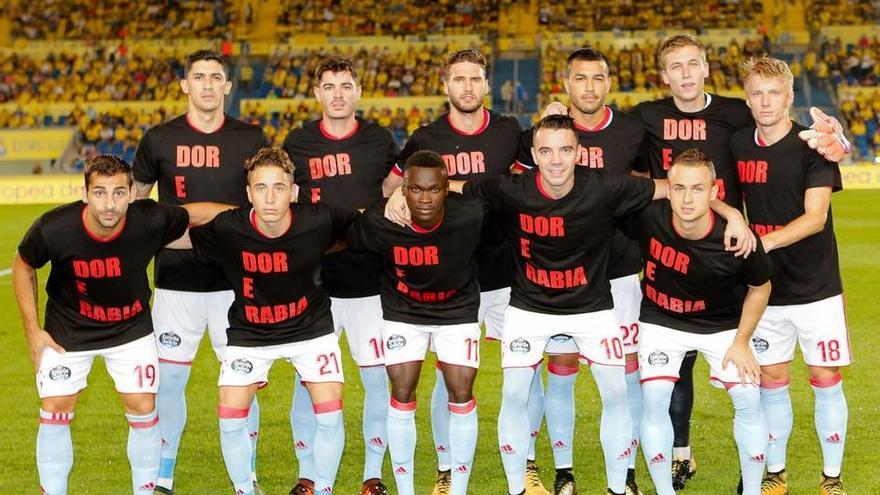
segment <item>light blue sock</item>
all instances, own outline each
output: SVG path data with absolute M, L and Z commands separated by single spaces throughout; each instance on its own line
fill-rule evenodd
M 345 442 L 345 437 L 342 407 L 342 400 L 338 400 L 314 405 L 317 428 L 314 445 L 314 459 L 316 470 L 315 493 L 332 494 Z
M 387 416 L 387 430 L 389 450 L 398 495 L 414 495 L 414 455 L 416 443 L 415 408 L 415 401 L 408 403 L 399 403 L 392 396 Z
M 738 448 L 743 485 L 743 495 L 760 495 L 765 465 L 765 457 L 768 440 L 768 431 L 763 409 L 761 405 L 760 390 L 755 386 L 734 385 L 728 389 L 735 410 L 734 423 L 734 437 Z
M 159 473 L 161 446 L 161 435 L 159 429 L 157 412 L 155 410 L 145 415 L 124 414 L 130 425 L 127 448 L 127 452 L 132 474 L 133 494 L 138 495 L 152 495 L 155 488 Z
M 253 491 L 253 481 L 251 477 L 250 461 L 251 457 L 251 443 L 247 431 L 247 421 L 248 409 L 236 410 L 222 406 L 218 408 L 221 450 L 229 477 L 232 482 L 236 495 L 251 495 Z
M 615 493 L 625 493 L 627 472 L 632 454 L 632 427 L 626 389 L 625 370 L 623 366 L 612 366 L 597 364 L 593 364 L 590 369 L 597 385 L 602 402 L 602 409 L 600 427 L 600 439 L 605 459 L 606 477 L 609 489 Z
M 768 434 L 769 442 L 766 457 L 767 471 L 776 473 L 785 469 L 787 444 L 793 427 L 793 413 L 790 392 L 790 387 L 788 383 L 772 388 L 765 388 L 766 383 L 762 383 L 761 394 L 761 402 L 768 427 Z
M 185 393 L 186 386 L 191 372 L 191 365 L 160 362 L 158 366 L 160 379 L 156 400 L 157 411 L 161 420 L 159 427 L 162 441 L 160 467 L 157 485 L 169 489 L 173 488 L 174 473 L 179 444 L 185 425 L 187 417 L 187 407 Z
M 295 377 L 294 393 L 290 415 L 290 420 L 295 451 L 299 467 L 299 477 L 315 482 L 317 476 L 313 457 L 314 451 L 314 444 L 317 427 L 315 416 L 311 399 L 307 389 L 302 383 L 301 376 L 296 372 Z
M 449 397 L 442 371 L 438 367 L 435 371 L 436 380 L 431 397 L 430 411 L 432 431 L 434 442 L 434 446 L 438 461 L 438 470 L 443 471 L 449 470 L 451 466 L 450 451 L 449 415 L 448 406 Z
M 642 407 L 642 394 L 640 380 L 640 373 L 637 365 L 634 371 L 630 371 L 626 374 L 627 394 L 627 398 L 630 411 L 630 415 L 633 427 L 632 430 L 632 440 L 631 444 L 633 448 L 631 459 L 628 467 L 634 470 L 637 457 L 637 451 L 639 443 L 639 430 L 641 421 Z
M 502 401 L 498 421 L 498 440 L 503 464 L 508 484 L 509 494 L 520 494 L 524 489 L 524 481 L 529 443 L 529 429 L 522 427 L 529 424 L 528 401 L 532 380 L 535 373 L 531 367 L 503 368 Z
M 382 468 L 387 446 L 387 411 L 390 398 L 387 374 L 384 366 L 360 367 L 360 376 L 364 387 L 363 420 L 363 434 L 366 450 L 363 480 L 382 477 Z
M 466 495 L 468 491 L 468 485 L 472 470 L 478 435 L 478 427 L 477 404 L 475 399 L 471 399 L 468 403 L 449 403 L 450 417 L 449 429 L 450 433 L 450 447 L 452 463 L 451 482 L 451 495 Z
M 819 438 L 823 455 L 823 471 L 826 476 L 836 477 L 840 475 L 847 431 L 848 419 L 848 406 L 842 388 L 842 382 L 838 376 L 834 385 L 819 385 L 812 383 L 815 399 L 815 405 L 814 418 L 816 431 Z
M 527 459 L 533 461 L 537 458 L 535 451 L 537 438 L 539 433 L 544 415 L 544 392 L 541 365 L 539 364 L 536 370 L 531 384 L 528 407 L 529 412 L 530 434 L 530 441 Z
M 672 485 L 671 459 L 674 436 L 673 428 L 669 410 L 674 383 L 666 380 L 650 380 L 642 383 L 643 402 L 640 435 L 642 451 L 644 455 L 649 472 L 658 495 L 675 495 Z
M 556 469 L 564 469 L 573 467 L 572 445 L 575 419 L 574 402 L 574 385 L 577 377 L 578 367 L 571 367 L 557 366 L 551 363 L 548 367 L 548 379 L 544 402 L 544 413 L 546 418 L 548 435 L 553 453 Z
M 65 495 L 67 491 L 68 479 L 73 463 L 73 450 L 70 429 L 70 423 L 74 417 L 74 413 L 53 413 L 40 410 L 40 423 L 37 435 L 36 446 L 36 455 L 38 472 L 42 490 L 47 495 Z
M 251 476 L 253 481 L 257 481 L 256 470 L 257 445 L 259 434 L 260 414 L 260 410 L 256 395 L 255 395 L 248 414 L 248 418 L 247 427 L 252 449 L 251 462 Z

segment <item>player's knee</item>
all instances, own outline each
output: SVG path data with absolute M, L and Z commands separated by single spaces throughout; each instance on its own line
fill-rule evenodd
M 814 383 L 818 382 L 820 383 L 824 383 L 839 379 L 840 371 L 840 367 L 824 367 L 810 366 L 809 369 L 810 381 Z
M 548 367 L 551 365 L 555 367 L 574 368 L 578 368 L 579 364 L 579 355 L 576 353 L 568 353 L 566 354 L 562 354 L 548 355 Z
M 790 383 L 790 366 L 786 364 L 782 365 L 775 365 L 762 367 L 761 378 L 762 384 L 768 383 L 769 384 L 778 384 L 782 385 Z
M 414 387 L 404 386 L 391 386 L 391 394 L 392 398 L 398 402 L 403 403 L 410 403 L 414 401 L 416 396 Z
M 41 409 L 46 412 L 53 413 L 74 413 L 76 402 L 76 395 L 67 396 L 49 397 L 42 399 L 41 404 Z
M 122 394 L 122 399 L 125 411 L 129 414 L 140 415 L 145 415 L 154 411 L 156 407 L 155 398 L 155 394 Z
M 459 388 L 454 388 L 448 391 L 449 395 L 449 402 L 456 403 L 465 403 L 470 401 L 473 397 L 473 395 L 471 387 L 461 387 Z

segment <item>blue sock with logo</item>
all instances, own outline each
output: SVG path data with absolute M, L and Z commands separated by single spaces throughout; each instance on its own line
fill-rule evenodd
M 671 460 L 674 435 L 669 409 L 674 383 L 666 380 L 651 380 L 642 383 L 643 406 L 640 433 L 642 451 L 644 455 L 657 495 L 675 495 L 672 484 Z
M 124 414 L 130 425 L 127 448 L 127 452 L 132 474 L 133 491 L 135 495 L 139 494 L 152 495 L 155 488 L 159 472 L 161 447 L 161 436 L 158 425 L 158 416 L 155 409 L 151 413 L 144 415 Z
M 502 401 L 498 421 L 498 440 L 503 464 L 507 480 L 509 493 L 518 494 L 525 490 L 524 483 L 530 434 L 529 430 L 522 427 L 529 424 L 528 401 L 532 381 L 535 371 L 530 367 L 503 368 Z
M 474 398 L 465 403 L 448 403 L 450 414 L 450 449 L 452 462 L 451 483 L 451 495 L 468 495 L 468 485 L 472 470 L 478 435 L 477 403 Z
M 414 455 L 416 443 L 415 411 L 416 405 L 415 401 L 408 403 L 401 403 L 391 397 L 387 418 L 387 430 L 389 451 L 398 494 L 403 495 L 414 495 Z
M 544 416 L 544 391 L 541 367 L 540 363 L 536 369 L 531 385 L 528 406 L 529 412 L 530 434 L 530 441 L 527 459 L 533 461 L 536 459 L 536 442 Z
M 54 413 L 40 410 L 40 422 L 36 442 L 36 455 L 38 472 L 42 490 L 47 495 L 63 495 L 67 493 L 68 478 L 73 464 L 73 450 L 70 429 L 70 423 L 74 416 L 74 412 L 64 413 Z
M 811 381 L 815 399 L 814 421 L 817 434 L 819 438 L 823 455 L 823 471 L 826 476 L 836 477 L 840 476 L 846 438 L 848 421 L 848 406 L 842 388 L 842 382 L 839 374 L 829 383 L 819 383 Z
M 222 406 L 218 406 L 221 452 L 236 495 L 253 495 L 253 483 L 250 464 L 251 456 L 251 444 L 247 430 L 247 418 L 249 409 L 235 409 Z
M 314 445 L 314 460 L 316 469 L 315 492 L 320 493 L 332 493 L 345 442 L 345 436 L 342 409 L 342 399 L 313 405 L 314 409 L 317 427 Z
M 578 367 L 561 366 L 550 363 L 548 367 L 548 379 L 544 404 L 548 435 L 553 453 L 556 469 L 565 469 L 573 467 L 573 460 L 572 447 L 575 418 L 574 403 L 574 386 L 578 372 Z
M 442 371 L 439 367 L 434 370 L 436 378 L 434 387 L 432 391 L 430 409 L 432 432 L 435 450 L 438 461 L 438 470 L 443 471 L 449 470 L 451 466 L 450 453 L 450 434 L 449 430 L 450 418 L 448 407 L 449 397 Z
M 160 380 L 156 400 L 157 411 L 161 420 L 159 427 L 162 442 L 161 451 L 160 469 L 157 485 L 170 490 L 173 486 L 174 473 L 179 444 L 187 419 L 187 408 L 185 392 L 192 366 L 188 364 L 169 363 L 160 361 L 158 365 Z
M 316 420 L 310 395 L 302 380 L 300 375 L 296 372 L 290 419 L 295 452 L 299 467 L 299 477 L 315 482 L 317 477 L 314 460 L 314 444 L 317 427 Z
M 363 479 L 381 478 L 383 462 L 387 448 L 387 411 L 390 398 L 387 374 L 384 366 L 360 367 L 361 380 L 364 386 L 363 435 L 366 447 Z

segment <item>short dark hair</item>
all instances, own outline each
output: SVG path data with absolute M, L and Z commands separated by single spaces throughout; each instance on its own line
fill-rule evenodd
M 408 157 L 404 165 L 405 170 L 411 167 L 430 168 L 440 168 L 445 176 L 447 173 L 446 166 L 444 160 L 437 152 L 430 150 L 418 150 L 409 157 Z
M 278 167 L 288 174 L 293 175 L 295 168 L 287 152 L 280 148 L 276 147 L 263 147 L 252 157 L 245 160 L 244 168 L 248 175 L 255 169 L 262 166 L 269 166 Z
M 358 74 L 353 62 L 350 59 L 338 56 L 331 56 L 323 59 L 315 70 L 314 75 L 314 82 L 315 86 L 319 85 L 323 73 L 329 71 L 335 74 L 341 72 L 349 71 L 352 77 L 357 83 L 358 79 Z
M 470 62 L 481 66 L 488 75 L 488 64 L 486 58 L 479 50 L 472 48 L 458 50 L 450 53 L 446 57 L 442 69 L 441 76 L 445 81 L 448 77 L 448 72 L 450 67 L 455 64 L 463 62 Z
M 218 52 L 210 50 L 198 50 L 186 56 L 185 75 L 189 73 L 194 63 L 201 61 L 214 61 L 220 64 L 227 79 L 229 79 L 229 66 L 228 62 L 224 56 Z
M 716 177 L 716 173 L 714 165 L 711 159 L 707 155 L 697 148 L 691 148 L 676 156 L 673 160 L 670 169 L 677 165 L 693 168 L 705 167 L 709 169 L 712 181 L 714 184 Z
M 88 161 L 84 168 L 84 177 L 86 190 L 90 186 L 92 176 L 97 175 L 107 177 L 111 177 L 120 174 L 126 174 L 127 181 L 129 188 L 133 183 L 133 176 L 130 165 L 121 158 L 113 155 L 99 155 Z
M 548 115 L 540 120 L 533 128 L 533 141 L 537 137 L 538 131 L 542 129 L 557 130 L 570 130 L 573 134 L 577 135 L 574 119 L 567 115 Z
M 605 63 L 606 68 L 610 71 L 610 65 L 607 56 L 602 52 L 590 46 L 583 46 L 573 51 L 568 57 L 566 65 L 566 72 L 569 73 L 571 65 L 574 61 L 600 61 Z

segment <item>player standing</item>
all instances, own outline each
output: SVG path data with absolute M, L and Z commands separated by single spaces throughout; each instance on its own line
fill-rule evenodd
M 40 217 L 30 228 L 18 248 L 13 265 L 13 286 L 23 321 L 31 357 L 37 373 L 37 387 L 41 399 L 40 424 L 37 436 L 36 456 L 42 494 L 66 495 L 69 474 L 73 464 L 73 451 L 70 427 L 79 393 L 87 386 L 87 378 L 96 355 L 102 357 L 121 397 L 126 418 L 130 426 L 127 451 L 132 473 L 133 494 L 152 494 L 158 477 L 161 440 L 155 403 L 158 359 L 149 309 L 150 290 L 146 270 L 152 258 L 166 244 L 178 238 L 185 232 L 190 217 L 184 209 L 157 204 L 151 200 L 134 201 L 133 179 L 128 164 L 115 157 L 103 155 L 92 159 L 84 169 L 85 187 L 83 200 L 58 207 Z M 37 269 L 51 262 L 51 270 L 46 288 L 48 296 L 44 326 L 40 326 L 37 305 Z
M 630 230 L 638 238 L 644 263 L 643 298 L 640 315 L 641 337 L 639 355 L 644 397 L 644 415 L 641 426 L 643 451 L 658 495 L 674 495 L 671 466 L 662 460 L 672 454 L 673 430 L 668 408 L 682 360 L 687 352 L 699 351 L 709 363 L 712 379 L 726 387 L 734 406 L 734 436 L 739 450 L 740 464 L 746 495 L 759 495 L 767 441 L 767 429 L 758 387 L 760 371 L 749 341 L 770 295 L 770 274 L 766 257 L 761 249 L 747 258 L 738 258 L 724 248 L 724 220 L 717 220 L 709 205 L 719 191 L 711 160 L 696 148 L 677 155 L 668 173 L 670 200 L 653 203 L 628 221 Z
M 430 124 L 415 130 L 404 148 L 397 166 L 393 168 L 386 184 L 389 190 L 400 185 L 403 173 L 401 165 L 416 151 L 426 149 L 438 152 L 446 163 L 449 179 L 477 181 L 495 176 L 508 175 L 516 161 L 521 134 L 521 127 L 515 118 L 503 116 L 483 107 L 483 100 L 490 91 L 485 57 L 477 50 L 465 49 L 447 54 L 442 75 L 443 87 L 450 105 L 450 112 Z M 513 277 L 514 265 L 510 249 L 502 239 L 495 243 L 481 246 L 477 254 L 480 277 L 481 300 L 478 320 L 486 325 L 486 339 L 499 340 L 505 311 L 510 299 L 510 287 Z M 433 495 L 446 495 L 450 482 L 449 422 L 448 399 L 442 369 L 436 371 L 437 380 L 433 389 L 431 411 L 432 428 L 438 460 L 438 476 Z M 531 384 L 529 406 L 529 422 L 532 434 L 527 475 L 528 495 L 544 495 L 548 493 L 541 483 L 535 463 L 534 445 L 543 416 L 543 393 L 541 380 L 537 379 Z
M 232 118 L 224 112 L 224 102 L 232 88 L 227 64 L 219 53 L 202 50 L 187 56 L 185 78 L 181 82 L 181 88 L 188 97 L 187 113 L 147 131 L 140 143 L 132 166 L 138 198 L 146 198 L 157 182 L 159 202 L 176 205 L 200 201 L 239 205 L 246 204 L 244 161 L 255 154 L 267 141 L 261 129 Z M 167 494 L 173 493 L 174 472 L 180 440 L 186 421 L 186 405 L 185 390 L 198 346 L 207 326 L 214 350 L 219 360 L 226 344 L 227 312 L 234 296 L 229 284 L 217 270 L 197 262 L 191 250 L 163 250 L 158 254 L 155 265 L 155 296 L 153 314 L 159 357 L 159 368 L 162 378 L 157 397 L 157 407 L 162 419 L 162 462 L 156 492 Z M 259 421 L 258 405 L 254 402 L 249 419 L 249 431 L 255 450 Z
M 793 421 L 789 384 L 796 340 L 808 367 L 815 400 L 815 426 L 823 454 L 823 467 L 820 491 L 821 495 L 846 495 L 840 477 L 846 436 L 848 411 L 839 368 L 852 364 L 852 358 L 845 316 L 843 292 L 831 211 L 831 194 L 842 187 L 839 168 L 812 150 L 797 137 L 805 128 L 789 120 L 789 110 L 793 102 L 793 77 L 786 62 L 771 58 L 758 58 L 744 63 L 747 102 L 757 124 L 736 133 L 730 142 L 752 226 L 769 254 L 774 289 L 752 341 L 762 368 L 762 403 L 766 411 L 771 439 L 767 453 L 767 475 L 762 486 L 763 495 L 783 495 L 788 493 L 785 467 L 787 442 L 791 434 Z
M 393 470 L 399 495 L 414 494 L 414 453 L 416 444 L 415 395 L 423 360 L 429 344 L 433 343 L 447 386 L 449 418 L 449 448 L 452 465 L 451 490 L 452 495 L 466 495 L 477 441 L 478 422 L 476 401 L 473 395 L 473 384 L 479 365 L 480 328 L 477 320 L 479 303 L 478 270 L 475 257 L 482 235 L 485 215 L 483 206 L 475 198 L 465 198 L 455 193 L 449 195 L 446 163 L 433 151 L 422 150 L 412 154 L 405 163 L 403 194 L 414 219 L 410 227 L 401 227 L 384 218 L 384 203 L 377 202 L 355 223 L 348 235 L 350 248 L 369 251 L 381 256 L 384 261 L 381 290 L 383 314 L 383 338 L 387 368 L 393 390 L 388 413 L 388 432 Z
M 334 334 L 329 298 L 321 285 L 321 258 L 345 233 L 355 214 L 344 215 L 321 204 L 291 204 L 296 188 L 293 182 L 293 164 L 282 149 L 264 148 L 245 162 L 248 180 L 247 195 L 252 207 L 242 207 L 219 214 L 210 223 L 189 229 L 191 244 L 199 258 L 219 267 L 235 292 L 235 299 L 229 311 L 228 346 L 224 352 L 219 380 L 219 399 L 218 412 L 222 453 L 236 495 L 254 495 L 251 464 L 253 446 L 247 431 L 248 412 L 257 390 L 267 385 L 269 369 L 276 360 L 283 359 L 296 367 L 310 394 L 315 412 L 315 492 L 331 494 L 345 441 L 342 408 L 343 377 L 338 339 Z
M 383 197 L 382 183 L 397 159 L 398 149 L 388 130 L 356 117 L 355 112 L 361 93 L 357 71 L 350 60 L 331 56 L 316 67 L 314 95 L 322 106 L 322 118 L 291 132 L 285 140 L 284 148 L 294 163 L 300 165 L 293 174 L 304 201 L 322 202 L 338 209 L 354 211 L 365 207 Z M 381 262 L 375 255 L 344 250 L 325 257 L 322 264 L 322 278 L 330 296 L 334 325 L 338 335 L 344 327 L 352 357 L 358 366 L 364 390 L 363 435 L 366 450 L 362 495 L 384 494 L 387 490 L 381 481 L 383 460 L 387 446 L 386 419 L 389 396 L 382 345 L 382 312 L 378 293 Z M 307 488 L 314 479 L 313 445 L 315 422 L 308 393 L 297 376 L 291 423 L 300 471 L 300 485 Z
M 614 110 L 604 102 L 611 88 L 611 79 L 607 56 L 591 47 L 583 47 L 572 52 L 567 59 L 567 74 L 563 82 L 571 102 L 568 113 L 574 120 L 580 148 L 577 164 L 609 174 L 630 175 L 636 166 L 639 150 L 644 134 L 644 127 L 638 119 Z M 549 355 L 548 380 L 545 398 L 545 413 L 548 431 L 556 465 L 555 495 L 575 493 L 576 487 L 572 471 L 572 447 L 574 427 L 574 384 L 578 369 L 578 348 L 569 336 L 559 335 L 552 338 L 546 350 Z M 615 314 L 620 328 L 626 363 L 627 394 L 633 426 L 632 445 L 637 448 L 642 399 L 638 368 L 638 318 L 641 293 L 639 278 L 641 263 L 637 244 L 618 230 L 613 235 L 608 277 L 610 282 Z M 521 165 L 531 168 L 535 165 L 531 155 L 531 132 L 525 132 L 529 139 L 524 139 L 518 159 Z M 635 478 L 635 455 L 632 455 L 627 475 L 627 495 L 640 495 Z

